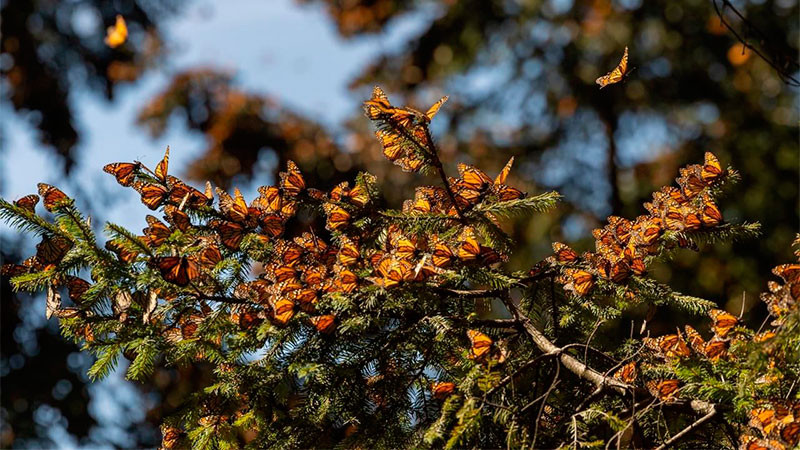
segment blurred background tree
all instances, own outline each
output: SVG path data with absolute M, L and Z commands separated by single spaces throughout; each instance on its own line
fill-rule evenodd
M 743 45 L 721 22 L 714 1 L 570 0 L 516 1 L 462 0 L 302 0 L 305 15 L 324 10 L 341 37 L 353 45 L 371 41 L 372 61 L 352 78 L 352 119 L 344 126 L 329 123 L 329 111 L 322 102 L 292 108 L 281 103 L 282 92 L 254 90 L 236 78 L 238 67 L 180 67 L 155 90 L 155 97 L 137 99 L 139 128 L 158 138 L 179 126 L 202 138 L 185 169 L 192 178 L 249 187 L 268 183 L 287 158 L 296 160 L 315 186 L 325 188 L 366 168 L 391 184 L 387 201 L 396 205 L 406 196 L 413 176 L 390 171 L 358 107 L 374 83 L 382 85 L 397 104 L 429 105 L 443 94 L 451 95 L 434 133 L 452 174 L 456 162 L 464 161 L 498 171 L 511 155 L 517 157 L 514 185 L 527 185 L 531 192 L 555 187 L 565 195 L 565 203 L 555 213 L 512 226 L 521 249 L 508 264 L 524 269 L 550 252 L 550 242 L 564 239 L 584 251 L 591 241 L 590 231 L 611 213 L 635 218 L 652 189 L 668 183 L 679 166 L 701 159 L 707 149 L 740 170 L 743 178 L 721 205 L 726 219 L 762 222 L 762 240 L 710 246 L 700 253 L 682 251 L 670 265 L 653 266 L 655 275 L 678 290 L 714 300 L 733 312 L 758 304 L 752 294 L 763 289 L 770 267 L 790 259 L 790 242 L 800 226 L 798 184 L 800 153 L 797 143 L 797 88 L 786 83 L 777 71 Z M 186 7 L 185 2 L 113 1 L 59 2 L 23 0 L 2 3 L 3 100 L 39 130 L 41 141 L 62 156 L 67 172 L 77 158 L 81 129 L 76 123 L 75 90 L 89 90 L 113 101 L 120 85 L 142 79 L 150 71 L 171 63 L 166 20 Z M 766 35 L 741 34 L 777 59 L 791 76 L 799 36 L 797 0 L 735 1 L 746 23 L 728 7 L 719 10 L 736 31 L 752 24 Z M 3 444 L 44 435 L 29 423 L 35 409 L 25 410 L 8 395 L 8 384 L 36 380 L 27 389 L 56 385 L 65 373 L 44 375 L 35 363 L 12 365 L 13 344 L 5 336 L 26 325 L 14 313 L 4 289 L 3 367 L 16 367 L 2 372 Z M 193 385 L 173 373 L 159 375 L 152 386 L 140 386 L 153 418 L 162 414 L 155 406 L 174 407 Z M 598 90 L 593 80 L 615 66 L 626 45 L 630 50 L 630 64 L 637 67 L 625 83 Z M 124 15 L 132 32 L 128 45 L 113 51 L 102 44 L 102 33 L 118 13 Z M 69 433 L 83 437 L 95 417 L 49 400 L 70 422 Z M 39 354 L 44 361 L 64 360 L 64 348 L 39 344 Z M 153 443 L 147 432 L 133 438 L 140 446 Z M 402 45 L 383 45 L 383 41 L 401 34 Z M 224 6 L 226 17 L 236 17 L 236 5 Z M 70 379 L 74 392 L 83 392 L 80 379 Z M 765 313 L 756 310 L 748 317 L 759 322 Z M 188 380 L 203 378 L 201 372 L 181 375 Z M 277 38 L 269 47 L 292 45 Z M 319 86 L 309 85 L 309 93 L 319 92 Z M 320 82 L 329 74 L 317 73 Z

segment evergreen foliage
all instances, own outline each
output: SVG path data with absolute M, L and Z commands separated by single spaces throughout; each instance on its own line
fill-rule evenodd
M 762 445 L 766 448 L 792 448 L 800 435 L 800 333 L 800 263 L 776 267 L 781 283 L 771 282 L 762 298 L 774 320 L 763 330 L 751 330 L 707 300 L 678 292 L 646 275 L 649 263 L 683 248 L 699 250 L 699 244 L 757 235 L 757 224 L 725 224 L 716 202 L 735 174 L 709 153 L 702 163 L 682 168 L 677 187 L 663 187 L 645 207 L 647 213 L 632 220 L 610 216 L 606 227 L 594 231 L 596 251 L 579 254 L 563 243 L 554 243 L 554 254 L 523 273 L 508 273 L 502 265 L 515 246 L 503 227 L 503 219 L 531 215 L 556 205 L 558 193 L 529 196 L 506 183 L 513 159 L 494 180 L 475 166 L 459 165 L 459 178 L 447 178 L 428 127 L 445 98 L 425 112 L 393 106 L 378 87 L 364 109 L 377 126 L 386 157 L 408 171 L 425 170 L 440 177 L 441 186 L 421 186 L 399 211 L 382 208 L 378 180 L 366 173 L 325 193 L 306 186 L 302 172 L 290 161 L 277 186 L 264 186 L 249 205 L 238 191 L 200 191 L 168 174 L 168 152 L 153 170 L 136 161 L 105 166 L 121 185 L 135 188 L 148 208 L 162 212 L 165 221 L 150 215 L 142 236 L 111 223 L 104 227 L 109 240 L 102 246 L 72 199 L 53 186 L 39 184 L 39 194 L 53 221 L 35 213 L 40 196 L 28 196 L 13 203 L 0 199 L 0 216 L 12 226 L 43 238 L 33 258 L 2 268 L 17 290 L 47 291 L 47 313 L 59 319 L 63 333 L 97 356 L 89 374 L 94 380 L 108 375 L 125 355 L 129 380 L 147 380 L 157 365 L 212 364 L 215 378 L 162 424 L 164 448 L 367 447 L 648 447 L 676 444 L 688 447 L 726 447 Z M 707 340 L 690 326 L 661 337 L 650 337 L 646 322 L 624 342 L 596 348 L 593 338 L 643 306 L 681 309 L 697 315 L 709 314 L 713 336 Z M 325 229 L 292 229 L 292 220 L 300 211 L 324 218 Z M 487 302 L 499 307 L 486 314 Z

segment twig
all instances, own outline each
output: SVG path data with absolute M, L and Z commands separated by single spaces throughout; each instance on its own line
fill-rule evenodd
M 781 79 L 787 84 L 791 86 L 800 86 L 800 81 L 792 76 L 789 72 L 791 66 L 796 70 L 800 65 L 796 59 L 785 55 L 780 55 L 784 61 L 784 67 L 782 67 L 771 57 L 766 56 L 756 48 L 748 43 L 746 39 L 739 34 L 728 21 L 725 20 L 724 11 L 728 7 L 742 22 L 746 28 L 744 33 L 750 33 L 758 35 L 762 42 L 767 42 L 766 36 L 739 12 L 729 0 L 720 0 L 722 5 L 722 10 L 720 10 L 717 0 L 712 0 L 715 11 L 723 25 L 733 34 L 735 38 L 741 42 L 744 47 L 750 49 L 776 71 Z
M 553 381 L 545 393 L 536 418 L 532 443 L 532 447 L 535 448 L 538 432 L 540 420 L 547 402 L 549 396 L 559 382 L 560 369 L 561 365 L 556 361 L 556 372 Z
M 657 450 L 663 450 L 675 443 L 701 425 L 715 416 L 717 412 L 715 408 L 708 412 L 708 413 L 696 421 L 685 428 L 680 432 L 655 449 Z
M 448 196 L 454 207 L 459 217 L 463 222 L 464 218 L 463 212 L 458 204 L 440 160 L 438 155 L 438 151 L 434 143 L 429 130 L 426 126 L 425 131 L 426 139 L 431 148 L 427 149 L 430 153 L 432 166 L 437 170 L 438 174 L 441 179 Z

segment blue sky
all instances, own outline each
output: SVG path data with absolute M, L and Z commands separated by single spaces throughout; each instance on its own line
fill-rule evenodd
M 178 72 L 191 67 L 210 66 L 231 70 L 235 75 L 238 85 L 248 91 L 272 95 L 290 108 L 315 118 L 333 131 L 359 107 L 361 99 L 346 89 L 350 80 L 374 56 L 384 50 L 397 48 L 425 24 L 421 17 L 410 16 L 393 23 L 385 35 L 343 41 L 320 7 L 299 5 L 291 0 L 231 0 L 222 4 L 206 0 L 195 2 L 164 26 L 171 52 L 164 66 L 150 72 L 136 83 L 119 88 L 114 103 L 107 102 L 100 93 L 80 91 L 71 98 L 81 139 L 78 162 L 73 175 L 66 180 L 55 157 L 39 143 L 35 131 L 28 122 L 11 111 L 8 104 L 0 104 L 4 133 L 0 155 L 0 196 L 10 201 L 35 191 L 37 182 L 52 183 L 78 199 L 82 210 L 102 211 L 102 217 L 95 217 L 95 229 L 100 232 L 103 221 L 111 221 L 137 231 L 144 226 L 145 209 L 134 192 L 118 186 L 112 177 L 100 169 L 108 162 L 140 160 L 152 166 L 160 159 L 167 145 L 171 147 L 170 172 L 180 175 L 183 169 L 206 145 L 201 135 L 189 132 L 176 123 L 161 138 L 153 139 L 134 124 L 138 110 Z M 98 441 L 110 441 L 122 446 L 128 442 L 122 429 L 143 414 L 147 407 L 135 388 L 123 380 L 124 371 L 119 370 L 113 376 L 90 387 L 93 395 L 89 410 L 106 425 L 94 431 Z M 45 406 L 36 413 L 37 420 L 63 448 L 75 448 L 79 443 L 66 433 L 60 412 Z M 45 326 L 43 298 L 25 303 L 22 313 L 28 324 L 35 327 Z M 15 233 L 4 224 L 0 224 L 0 235 Z M 29 240 L 26 251 L 32 253 L 35 241 Z

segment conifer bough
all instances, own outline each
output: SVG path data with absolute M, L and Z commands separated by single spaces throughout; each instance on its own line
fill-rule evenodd
M 699 249 L 698 244 L 757 235 L 758 224 L 726 224 L 717 203 L 726 186 L 738 177 L 707 152 L 703 163 L 682 168 L 676 186 L 661 188 L 635 220 L 611 216 L 603 228 L 594 230 L 595 251 L 579 254 L 563 243 L 553 243 L 554 255 L 517 274 L 502 268 L 514 245 L 502 221 L 547 210 L 560 200 L 556 192 L 528 195 L 509 184 L 513 158 L 493 180 L 477 167 L 459 164 L 457 177 L 447 177 L 428 127 L 446 97 L 425 112 L 393 106 L 378 87 L 364 106 L 387 158 L 407 171 L 430 171 L 440 178 L 437 186 L 420 186 L 400 210 L 381 209 L 379 181 L 366 172 L 326 193 L 307 186 L 300 168 L 290 161 L 277 186 L 264 186 L 249 204 L 239 191 L 198 190 L 168 173 L 169 150 L 153 170 L 139 162 L 109 164 L 104 168 L 122 185 L 134 188 L 146 206 L 164 217 L 149 216 L 141 235 L 109 222 L 105 244 L 99 244 L 91 225 L 67 195 L 54 186 L 39 184 L 39 193 L 11 202 L 0 199 L 0 217 L 20 230 L 41 237 L 36 254 L 22 263 L 2 266 L 16 290 L 47 291 L 47 315 L 58 318 L 63 334 L 97 357 L 88 374 L 96 380 L 112 371 L 123 353 L 131 360 L 126 377 L 147 380 L 157 367 L 206 362 L 214 365 L 213 382 L 188 398 L 162 425 L 164 448 L 447 447 L 693 447 L 792 448 L 800 437 L 799 340 L 800 263 L 779 265 L 762 298 L 773 320 L 756 332 L 742 325 L 739 317 L 715 308 L 715 303 L 675 291 L 647 276 L 649 263 L 679 248 Z M 598 332 L 613 335 L 615 319 L 641 305 L 680 309 L 709 317 L 709 339 L 688 325 L 672 334 L 651 337 L 645 328 L 612 346 L 592 342 Z M 302 229 L 293 218 L 301 211 L 320 218 L 325 227 Z M 482 315 L 477 307 L 494 298 L 505 307 L 491 316 Z M 39 216 L 36 208 L 41 198 L 48 215 Z

